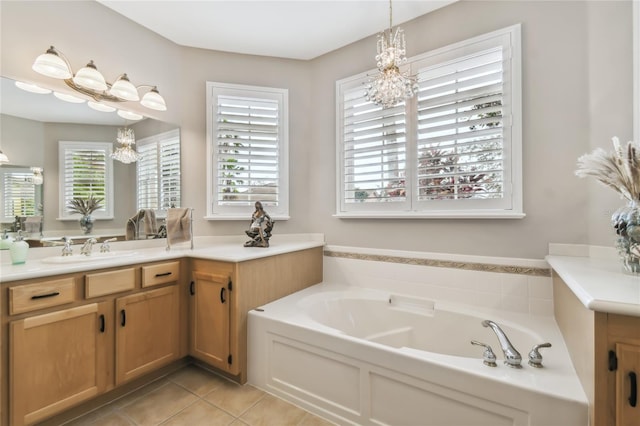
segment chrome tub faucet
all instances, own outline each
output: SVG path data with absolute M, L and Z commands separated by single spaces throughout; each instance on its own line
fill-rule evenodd
M 522 368 L 521 363 L 522 359 L 521 354 L 517 351 L 508 338 L 504 332 L 497 324 L 492 321 L 488 320 L 484 320 L 481 324 L 485 327 L 489 327 L 493 330 L 497 337 L 501 346 L 501 348 L 504 354 L 504 363 L 513 368 Z

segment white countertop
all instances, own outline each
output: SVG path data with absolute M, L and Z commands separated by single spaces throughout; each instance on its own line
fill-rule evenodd
M 554 271 L 558 274 L 586 308 L 596 311 L 640 317 L 640 275 L 631 275 L 623 272 L 621 261 L 617 257 L 614 249 L 597 247 L 581 246 L 550 245 L 550 254 L 545 258 Z
M 190 249 L 188 243 L 173 246 L 170 251 L 166 251 L 166 243 L 165 239 L 115 242 L 111 243 L 111 251 L 129 252 L 127 256 L 103 258 L 96 257 L 87 261 L 83 258 L 81 262 L 55 264 L 43 262 L 42 259 L 53 256 L 60 256 L 61 247 L 30 248 L 26 264 L 12 265 L 8 250 L 0 251 L 0 282 L 5 282 L 99 269 L 187 257 L 230 262 L 236 263 L 280 254 L 324 246 L 324 234 L 273 235 L 268 248 L 250 247 L 242 246 L 247 237 L 195 237 L 194 242 L 194 250 Z M 74 256 L 80 257 L 80 246 L 74 245 Z M 96 255 L 99 250 L 99 244 L 92 249 Z

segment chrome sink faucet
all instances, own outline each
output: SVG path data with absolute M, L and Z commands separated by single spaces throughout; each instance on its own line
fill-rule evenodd
M 501 346 L 502 350 L 504 354 L 504 362 L 509 366 L 515 368 L 522 368 L 521 363 L 522 359 L 521 354 L 517 351 L 508 338 L 504 332 L 497 324 L 492 321 L 488 320 L 484 320 L 481 324 L 485 327 L 489 327 L 493 330 L 497 337 Z
M 63 245 L 62 254 L 60 255 L 65 256 L 71 256 L 73 253 L 72 245 L 72 241 L 71 238 L 67 237 L 62 237 Z
M 117 238 L 111 238 L 109 239 L 103 240 L 100 247 L 100 253 L 109 253 L 110 251 L 110 247 L 109 243 L 112 242 L 117 241 Z
M 81 249 L 81 254 L 88 256 L 90 256 L 92 252 L 92 248 L 93 244 L 97 243 L 97 240 L 94 238 L 90 238 L 86 240 Z

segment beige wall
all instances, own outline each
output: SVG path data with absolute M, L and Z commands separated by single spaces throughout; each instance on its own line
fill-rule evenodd
M 201 235 L 241 234 L 246 222 L 205 222 L 206 131 L 205 86 L 206 80 L 289 88 L 290 117 L 290 178 L 291 220 L 276 223 L 275 234 L 287 232 L 325 232 L 328 244 L 533 258 L 543 258 L 549 242 L 611 244 L 609 223 L 602 210 L 615 209 L 619 202 L 607 190 L 573 176 L 577 157 L 597 146 L 606 146 L 614 133 L 625 139 L 631 138 L 631 118 L 631 2 L 590 2 L 462 1 L 404 24 L 410 56 L 513 24 L 522 23 L 523 57 L 523 129 L 524 207 L 527 217 L 521 220 L 348 220 L 331 217 L 335 210 L 335 80 L 371 69 L 374 65 L 375 35 L 311 61 L 299 61 L 224 53 L 177 46 L 94 2 L 1 2 L 1 75 L 50 84 L 50 80 L 30 70 L 33 59 L 51 43 L 67 54 L 76 68 L 92 58 L 109 80 L 124 70 L 135 80 L 145 79 L 157 83 L 170 108 L 166 113 L 156 113 L 154 117 L 181 125 L 184 206 L 195 207 L 195 231 Z

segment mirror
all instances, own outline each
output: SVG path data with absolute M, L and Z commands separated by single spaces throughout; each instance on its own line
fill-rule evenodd
M 43 169 L 44 185 L 38 185 L 44 220 L 44 237 L 83 236 L 79 223 L 80 215 L 63 218 L 59 218 L 59 188 L 60 172 L 58 162 L 58 141 L 108 142 L 113 144 L 115 149 L 118 128 L 128 126 L 134 130 L 136 142 L 172 131 L 179 138 L 179 129 L 177 125 L 148 118 L 135 122 L 126 121 L 115 113 L 98 112 L 88 107 L 87 103 L 73 104 L 59 100 L 52 94 L 35 94 L 16 88 L 14 80 L 3 77 L 0 88 L 2 95 L 0 99 L 0 149 L 9 157 L 9 163 L 0 166 L 0 171 L 14 169 L 21 165 L 23 170 L 35 166 Z M 113 190 L 114 206 L 112 218 L 95 220 L 91 236 L 124 236 L 127 222 L 137 211 L 137 193 L 136 163 L 126 164 L 114 160 L 113 167 Z M 2 218 L 2 230 L 10 228 L 12 220 Z M 4 179 L 0 179 L 0 193 L 4 193 Z

